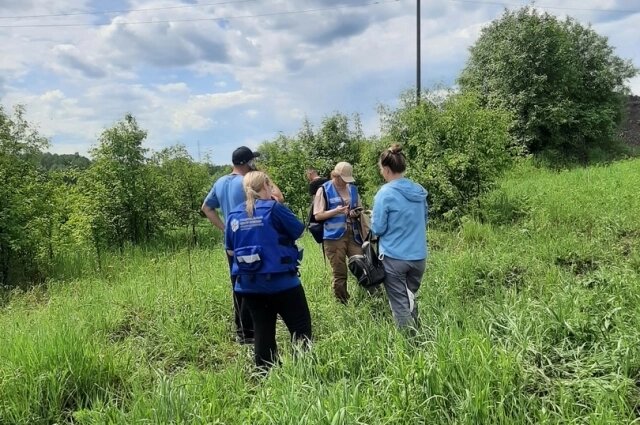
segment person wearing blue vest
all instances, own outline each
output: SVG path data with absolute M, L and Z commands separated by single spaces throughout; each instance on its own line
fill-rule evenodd
M 342 303 L 346 303 L 350 297 L 347 288 L 347 279 L 348 275 L 346 259 L 351 256 L 362 254 L 361 246 L 363 242 L 358 221 L 356 219 L 360 216 L 361 204 L 353 175 L 353 167 L 347 162 L 339 162 L 331 173 L 331 179 L 322 185 L 315 194 L 313 211 L 316 221 L 324 221 L 323 248 L 332 268 L 333 280 L 333 291 L 336 299 Z
M 427 254 L 427 241 L 426 232 L 428 221 L 427 191 L 420 185 L 404 177 L 406 166 L 406 158 L 399 144 L 395 144 L 381 153 L 378 164 L 381 174 L 386 182 L 375 195 L 371 223 L 371 231 L 379 237 L 379 253 L 384 266 L 386 275 L 384 285 L 395 322 L 401 328 L 418 325 L 418 310 L 415 298 L 425 271 Z
M 293 342 L 298 342 L 307 348 L 312 336 L 311 319 L 306 297 L 299 277 L 298 268 L 303 255 L 294 242 L 304 233 L 304 225 L 288 208 L 272 199 L 272 184 L 265 173 L 258 171 L 251 171 L 244 176 L 243 185 L 246 196 L 246 201 L 232 210 L 227 219 L 225 234 L 225 243 L 228 255 L 233 256 L 232 275 L 235 283 L 234 291 L 240 294 L 252 317 L 254 329 L 255 366 L 265 371 L 277 361 L 276 328 L 277 315 L 282 318 L 290 333 Z

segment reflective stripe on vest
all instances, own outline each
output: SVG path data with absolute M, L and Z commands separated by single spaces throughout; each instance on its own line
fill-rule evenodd
M 252 255 L 242 255 L 236 256 L 236 260 L 240 263 L 252 264 L 261 260 L 261 258 L 259 254 L 254 254 Z

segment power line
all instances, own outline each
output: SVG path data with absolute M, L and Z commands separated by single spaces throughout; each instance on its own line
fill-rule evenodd
M 552 6 L 548 6 L 536 4 L 511 3 L 488 1 L 464 0 L 450 0 L 450 1 L 467 3 L 480 4 L 496 5 L 507 6 L 518 6 L 520 7 L 530 5 L 533 7 L 544 9 L 554 9 L 565 10 L 584 11 L 604 12 L 617 13 L 640 13 L 640 10 L 611 9 L 587 8 L 566 7 Z
M 34 18 L 57 17 L 79 16 L 96 15 L 103 15 L 123 13 L 165 10 L 198 7 L 206 6 L 223 5 L 241 3 L 252 2 L 258 0 L 235 0 L 233 1 L 228 1 L 213 3 L 205 3 L 185 5 L 161 7 L 147 8 L 133 9 L 111 10 L 87 12 L 66 13 L 54 14 L 30 15 L 6 16 L 0 16 L 0 19 L 23 19 Z
M 104 23 L 82 24 L 38 24 L 16 25 L 0 25 L 0 28 L 29 28 L 52 27 L 92 27 L 99 26 L 122 25 L 154 24 L 167 23 L 197 22 L 206 21 L 225 21 L 238 19 L 253 18 L 309 13 L 350 8 L 364 7 L 394 3 L 396 3 L 402 0 L 388 0 L 386 1 L 377 1 L 373 2 L 349 5 L 344 5 L 331 7 L 282 12 L 278 12 L 250 15 L 212 18 L 175 19 L 169 20 L 138 21 L 132 22 L 114 22 Z

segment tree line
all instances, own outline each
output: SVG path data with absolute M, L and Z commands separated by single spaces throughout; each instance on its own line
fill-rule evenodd
M 423 93 L 420 103 L 408 94 L 402 95 L 396 107 L 380 106 L 381 136 L 365 137 L 358 117 L 335 112 L 315 125 L 305 119 L 296 135 L 280 135 L 259 145 L 260 165 L 281 188 L 290 207 L 303 218 L 310 202 L 303 171 L 311 166 L 326 176 L 338 160 L 353 163 L 356 180 L 367 207 L 382 181 L 376 166 L 379 153 L 393 142 L 402 143 L 410 161 L 409 176 L 429 190 L 430 216 L 452 218 L 462 216 L 514 161 L 524 155 L 588 159 L 592 152 L 617 146 L 616 131 L 627 89 L 625 83 L 639 71 L 629 62 L 617 57 L 605 38 L 569 18 L 562 20 L 526 7 L 517 11 L 508 11 L 483 30 L 458 81 L 457 89 Z M 73 252 L 86 252 L 100 269 L 104 250 L 122 250 L 129 244 L 143 244 L 181 228 L 192 244 L 198 242 L 197 226 L 206 223 L 200 214 L 200 205 L 215 178 L 229 171 L 229 167 L 196 162 L 181 144 L 151 153 L 144 145 L 147 134 L 130 114 L 102 133 L 90 153 L 91 161 L 77 155 L 61 156 L 44 152 L 49 143 L 24 118 L 24 109 L 19 106 L 11 113 L 0 106 L 0 283 L 4 285 L 47 279 L 55 259 Z

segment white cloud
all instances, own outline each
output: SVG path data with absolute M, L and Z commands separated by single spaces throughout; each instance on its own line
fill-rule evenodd
M 88 142 L 93 140 L 101 126 L 100 121 L 94 117 L 94 108 L 79 104 L 78 99 L 68 97 L 59 89 L 44 92 L 40 95 L 33 95 L 26 93 L 18 93 L 14 92 L 7 96 L 9 103 L 13 105 L 20 104 L 28 105 L 27 114 L 28 119 L 35 124 L 44 136 L 51 137 L 58 135 L 69 135 L 86 137 Z
M 178 83 L 160 84 L 156 86 L 159 91 L 163 93 L 189 93 L 189 88 L 186 82 L 179 82 Z
M 178 130 L 188 129 L 199 130 L 207 129 L 213 126 L 216 123 L 210 118 L 193 112 L 193 111 L 184 109 L 174 112 L 172 119 L 172 125 L 173 129 Z
M 242 91 L 190 96 L 185 105 L 173 113 L 172 122 L 173 128 L 177 130 L 201 130 L 211 128 L 215 122 L 211 117 L 216 110 L 224 109 L 252 102 L 259 99 L 260 95 L 256 94 L 246 93 Z

